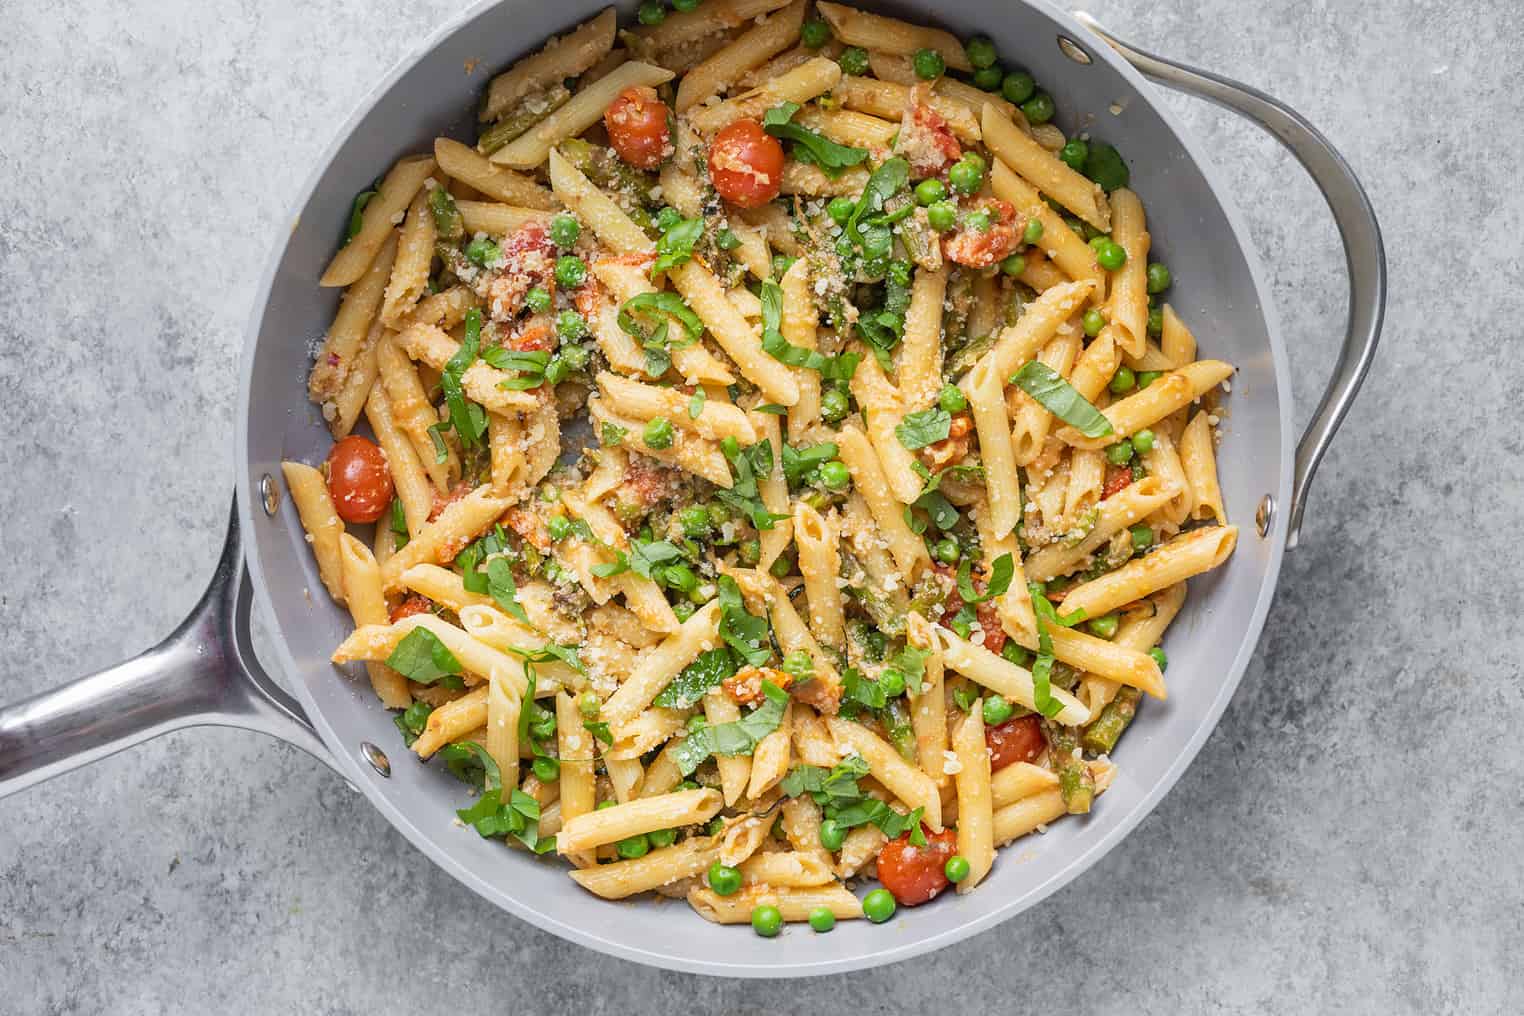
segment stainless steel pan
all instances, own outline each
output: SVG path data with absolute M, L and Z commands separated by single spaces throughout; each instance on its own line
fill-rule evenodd
M 191 616 L 163 643 L 134 660 L 0 711 L 0 796 L 171 730 L 205 724 L 254 728 L 301 746 L 357 786 L 420 850 L 488 900 L 550 932 L 613 955 L 668 968 L 734 976 L 797 976 L 866 968 L 948 945 L 1020 913 L 1087 869 L 1141 820 L 1181 775 L 1221 715 L 1253 653 L 1287 548 L 1294 547 L 1313 472 L 1360 385 L 1376 349 L 1385 299 L 1385 263 L 1378 223 L 1361 186 L 1337 152 L 1297 113 L 1249 87 L 1129 48 L 1083 15 L 1070 17 L 1040 0 L 1007 3 L 943 0 L 933 17 L 962 36 L 987 32 L 1010 61 L 1023 63 L 1057 96 L 1064 127 L 1084 123 L 1125 152 L 1149 209 L 1151 233 L 1178 280 L 1171 297 L 1212 355 L 1238 364 L 1219 467 L 1229 515 L 1245 530 L 1228 565 L 1194 582 L 1188 607 L 1169 633 L 1171 700 L 1148 704 L 1119 748 L 1120 777 L 1090 818 L 1062 823 L 1022 849 L 1023 863 L 1004 858 L 979 892 L 903 913 L 887 928 L 849 921 L 827 936 L 793 933 L 772 941 L 714 926 L 677 906 L 611 905 L 580 891 L 556 865 L 538 863 L 452 824 L 463 794 L 451 778 L 412 759 L 364 679 L 336 673 L 327 656 L 350 628 L 348 616 L 324 595 L 295 513 L 276 487 L 280 459 L 321 460 L 330 439 L 302 384 L 309 344 L 330 322 L 337 297 L 315 286 L 356 192 L 402 153 L 426 149 L 440 132 L 469 139 L 481 76 L 462 73 L 470 60 L 492 69 L 598 9 L 591 1 L 554 5 L 511 1 L 479 5 L 440 30 L 417 54 L 393 70 L 342 128 L 311 178 L 265 275 L 248 332 L 237 435 L 237 502 L 227 542 L 210 588 Z M 1346 245 L 1351 307 L 1335 374 L 1294 453 L 1286 356 L 1258 265 L 1238 215 L 1203 154 L 1159 103 L 1144 76 L 1234 110 L 1270 131 L 1293 152 L 1323 191 Z M 262 671 L 250 648 L 249 617 L 256 596 L 277 636 L 278 664 L 297 694 L 292 699 Z M 906 6 L 896 12 L 924 19 L 933 12 Z

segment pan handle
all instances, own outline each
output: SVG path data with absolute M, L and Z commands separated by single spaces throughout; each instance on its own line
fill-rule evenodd
M 7 707 L 0 707 L 0 798 L 169 731 L 200 725 L 231 726 L 260 731 L 294 744 L 333 767 L 328 750 L 309 724 L 299 704 L 264 673 L 253 654 L 249 630 L 252 590 L 244 567 L 236 504 L 221 556 L 210 585 L 189 616 L 163 642 L 134 659 Z
M 1379 340 L 1386 301 L 1387 269 L 1380 227 L 1367 194 L 1344 158 L 1317 129 L 1289 106 L 1247 85 L 1136 49 L 1108 32 L 1090 14 L 1075 12 L 1075 18 L 1112 47 L 1141 73 L 1160 83 L 1235 111 L 1273 135 L 1297 158 L 1322 193 L 1336 221 L 1345 250 L 1349 289 L 1349 307 L 1343 344 L 1332 377 L 1296 449 L 1286 548 L 1296 548 L 1311 480 L 1334 435 L 1351 406 L 1371 366 Z

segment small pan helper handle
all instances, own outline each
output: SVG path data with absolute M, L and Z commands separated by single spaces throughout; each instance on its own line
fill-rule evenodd
M 134 659 L 0 710 L 0 798 L 162 734 L 189 726 L 220 725 L 257 730 L 288 741 L 332 766 L 329 753 L 306 719 L 299 705 L 263 673 L 252 652 L 248 626 L 253 593 L 247 581 L 235 508 L 219 563 L 210 585 L 188 618 L 163 642 Z
M 1346 161 L 1321 133 L 1292 108 L 1249 86 L 1136 49 L 1107 32 L 1091 15 L 1076 11 L 1074 17 L 1113 48 L 1142 74 L 1167 86 L 1228 108 L 1263 128 L 1283 144 L 1305 168 L 1322 193 L 1336 221 L 1345 250 L 1350 293 L 1344 341 L 1331 378 L 1321 400 L 1296 448 L 1286 548 L 1296 548 L 1311 480 L 1334 435 L 1353 402 L 1372 363 L 1383 323 L 1387 283 L 1386 261 L 1380 227 L 1367 194 Z

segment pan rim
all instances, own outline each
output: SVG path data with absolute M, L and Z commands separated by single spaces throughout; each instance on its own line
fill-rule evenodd
M 808 977 L 864 970 L 922 955 L 960 942 L 1032 908 L 1089 869 L 1132 832 L 1175 785 L 1216 728 L 1255 653 L 1279 581 L 1285 550 L 1288 511 L 1274 512 L 1264 576 L 1239 647 L 1201 721 L 1164 771 L 1115 824 L 1086 844 L 1050 877 L 955 927 L 869 952 L 812 961 L 757 962 L 740 955 L 722 963 L 654 951 L 603 936 L 597 929 L 568 924 L 553 913 L 554 907 L 520 900 L 437 846 L 437 830 L 425 830 L 384 795 L 357 758 L 344 748 L 302 678 L 268 594 L 254 505 L 260 502 L 249 465 L 254 366 L 259 337 L 275 283 L 301 215 L 344 144 L 400 78 L 454 34 L 493 7 L 521 0 L 480 0 L 447 20 L 384 74 L 341 123 L 302 185 L 286 219 L 292 225 L 285 238 L 274 244 L 255 293 L 244 338 L 235 440 L 239 521 L 248 535 L 245 556 L 259 610 L 271 629 L 279 668 L 342 772 L 416 848 L 483 899 L 544 931 L 603 953 L 657 968 L 715 976 L 754 978 Z M 1235 199 L 1214 162 L 1174 114 L 1160 102 L 1152 84 L 1066 12 L 1046 0 L 1020 0 L 1073 38 L 1090 40 L 1089 52 L 1127 80 L 1160 118 L 1202 176 L 1221 207 L 1249 272 L 1269 340 L 1280 429 L 1280 468 L 1274 487 L 1277 505 L 1290 505 L 1292 466 L 1292 398 L 1288 356 L 1262 264 Z

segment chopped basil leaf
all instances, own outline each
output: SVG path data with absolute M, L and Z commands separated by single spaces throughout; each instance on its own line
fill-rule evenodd
M 426 729 L 428 717 L 434 708 L 424 701 L 415 701 L 407 708 L 397 713 L 392 720 L 401 734 L 406 747 L 411 747 Z
M 1039 651 L 1031 670 L 1033 683 L 1033 702 L 1038 712 L 1051 720 L 1063 710 L 1064 704 L 1051 694 L 1051 674 L 1055 661 L 1049 625 L 1071 627 L 1085 619 L 1085 611 L 1079 610 L 1060 616 L 1039 585 L 1031 582 L 1029 592 L 1034 609 L 1039 643 Z
M 889 660 L 890 666 L 904 676 L 907 689 L 914 695 L 920 694 L 925 674 L 925 664 L 930 655 L 930 651 L 911 646 L 907 644 Z
M 421 684 L 433 684 L 446 676 L 459 674 L 463 671 L 460 662 L 433 632 L 423 627 L 416 627 L 399 642 L 386 661 L 387 665 L 411 680 Z
M 766 403 L 755 407 L 753 411 L 766 414 L 782 416 L 787 414 L 787 408 L 781 405 L 774 403 Z
M 522 351 L 496 347 L 482 352 L 481 357 L 488 365 L 500 370 L 516 372 L 516 376 L 500 381 L 498 387 L 507 390 L 527 390 L 539 387 L 544 383 L 546 369 L 550 360 L 550 353 L 544 350 Z
M 718 581 L 718 596 L 721 606 L 719 633 L 724 641 L 748 664 L 759 667 L 764 664 L 773 656 L 770 638 L 770 627 L 767 619 L 747 612 L 738 586 L 732 576 L 722 575 Z
M 517 591 L 510 564 L 506 559 L 499 557 L 491 560 L 487 566 L 488 592 L 501 608 L 519 621 L 528 624 L 529 620 L 524 609 L 516 600 Z
M 715 496 L 724 503 L 744 513 L 758 530 L 771 530 L 776 521 L 788 517 L 783 514 L 775 514 L 769 511 L 761 499 L 757 477 L 770 472 L 774 466 L 771 442 L 766 439 L 744 450 L 734 436 L 728 436 L 720 442 L 721 450 L 731 467 L 733 475 L 732 486 L 728 489 L 719 489 Z
M 724 646 L 700 654 L 697 658 L 672 679 L 652 703 L 660 708 L 687 708 L 699 702 L 707 691 L 719 685 L 724 679 L 733 675 L 738 668 L 737 661 L 732 651 Z
M 1110 421 L 1063 378 L 1041 361 L 1033 360 L 1024 365 L 1010 380 L 1058 418 L 1075 427 L 1086 437 L 1097 438 L 1114 433 Z
M 688 262 L 691 258 L 696 244 L 703 235 L 704 223 L 702 219 L 692 219 L 679 221 L 665 231 L 657 243 L 658 256 L 653 266 L 653 272 L 664 272 Z
M 796 103 L 787 102 L 766 111 L 762 123 L 765 131 L 775 137 L 789 139 L 795 143 L 792 154 L 796 160 L 815 164 L 829 177 L 837 177 L 846 169 L 861 163 L 869 156 L 867 150 L 837 144 L 816 132 L 790 121 L 801 107 Z
M 1003 553 L 992 564 L 991 573 L 984 594 L 977 594 L 973 588 L 971 572 L 972 564 L 966 556 L 960 564 L 957 574 L 957 583 L 960 596 L 965 603 L 982 603 L 1003 595 L 1009 588 L 1014 572 L 1014 562 L 1011 553 Z
M 444 746 L 438 753 L 450 773 L 462 782 L 490 791 L 500 789 L 502 785 L 500 769 L 485 748 L 473 741 L 459 741 Z
M 950 432 L 951 416 L 947 411 L 939 407 L 907 414 L 894 430 L 900 442 L 906 449 L 915 450 L 938 442 L 947 438 Z
M 345 237 L 342 245 L 348 245 L 360 231 L 363 223 L 363 212 L 368 203 L 378 194 L 374 188 L 357 194 L 353 202 L 351 213 L 347 224 Z
M 782 467 L 787 483 L 791 486 L 798 486 L 809 472 L 825 462 L 836 458 L 839 453 L 839 446 L 832 442 L 824 442 L 813 445 L 797 448 L 786 444 L 782 445 Z
M 590 732 L 599 742 L 611 746 L 614 742 L 608 723 L 603 721 L 583 720 L 583 728 Z
M 829 770 L 808 764 L 798 766 L 791 770 L 779 784 L 781 792 L 792 799 L 808 792 L 817 804 L 824 805 L 833 801 L 845 803 L 861 799 L 864 795 L 857 783 L 857 779 L 868 774 L 870 768 L 860 755 L 851 754 Z
M 1109 144 L 1092 140 L 1089 144 L 1088 152 L 1083 165 L 1082 174 L 1099 185 L 1108 194 L 1119 188 L 1128 187 L 1131 172 L 1115 147 Z
M 689 400 L 687 407 L 687 412 L 690 419 L 697 420 L 701 415 L 707 398 L 703 387 L 697 387 Z
M 448 361 L 441 375 L 441 387 L 444 391 L 450 424 L 465 447 L 473 447 L 479 443 L 486 429 L 486 413 L 481 407 L 466 400 L 463 392 L 461 379 L 464 373 L 478 358 L 482 317 L 480 309 L 472 308 L 465 317 L 465 334 L 459 349 Z M 436 455 L 440 443 L 436 442 Z
M 766 280 L 761 283 L 760 294 L 763 324 L 761 343 L 764 353 L 789 366 L 802 367 L 818 372 L 826 380 L 851 380 L 860 359 L 859 354 L 849 353 L 828 357 L 816 351 L 789 344 L 781 334 L 782 304 L 782 291 L 777 282 Z
M 673 758 L 682 774 L 687 777 L 712 755 L 739 756 L 752 754 L 760 740 L 777 729 L 782 720 L 789 700 L 787 694 L 771 682 L 764 680 L 760 686 L 765 699 L 761 705 L 736 721 L 705 726 L 693 731 L 674 749 Z

